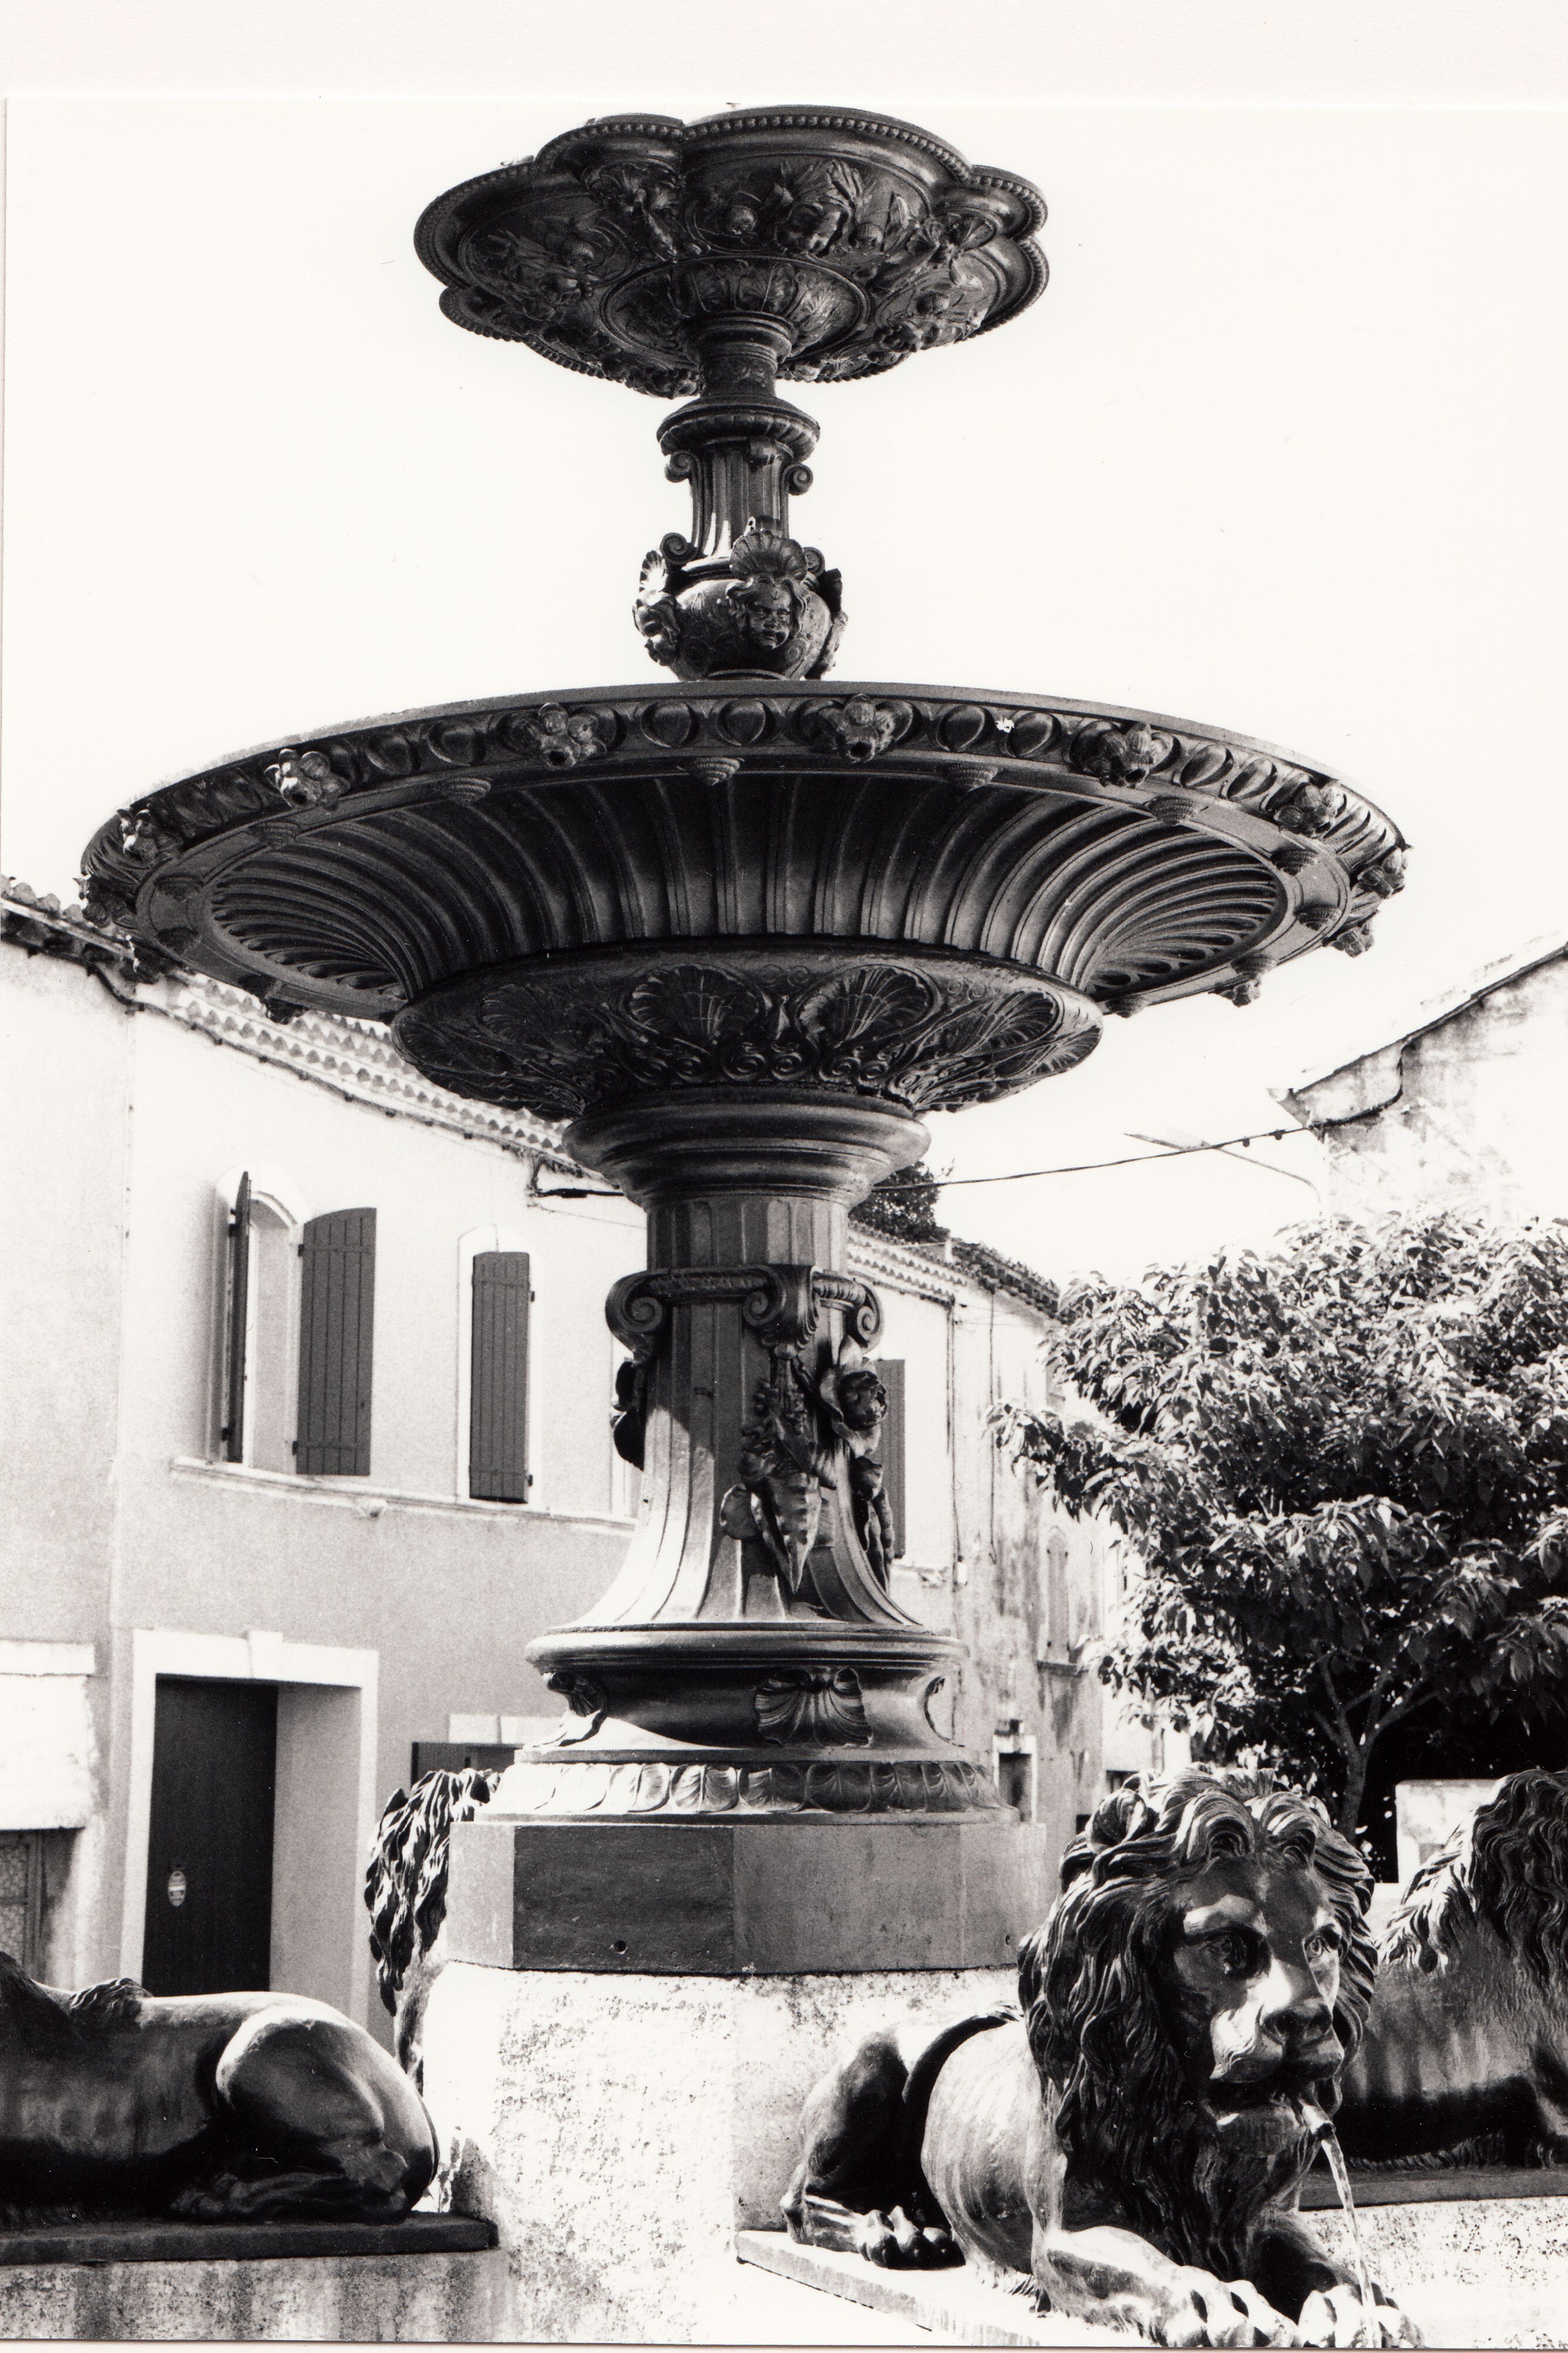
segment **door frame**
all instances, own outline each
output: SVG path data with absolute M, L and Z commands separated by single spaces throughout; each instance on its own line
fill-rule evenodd
M 296 1915 L 286 1901 L 289 1873 L 352 1862 L 345 1886 L 345 1908 L 336 1923 L 321 1904 L 319 1880 L 301 1936 L 296 1983 L 279 1988 L 329 2001 L 363 2024 L 369 2017 L 370 1951 L 357 1882 L 376 1825 L 378 1651 L 291 1641 L 265 1630 L 232 1637 L 164 1629 L 132 1630 L 129 1788 L 120 1961 L 121 1974 L 138 1979 L 142 1967 L 157 1684 L 159 1676 L 264 1682 L 279 1685 L 273 1884 L 274 1964 L 289 1973 L 289 1923 Z

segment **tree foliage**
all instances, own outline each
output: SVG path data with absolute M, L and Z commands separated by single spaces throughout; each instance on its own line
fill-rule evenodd
M 853 1222 L 900 1240 L 914 1243 L 944 1240 L 947 1230 L 936 1219 L 940 1189 L 938 1179 L 919 1162 L 899 1169 L 879 1182 L 850 1213 Z
M 1552 1220 L 1506 1232 L 1444 1215 L 1365 1227 L 1337 1219 L 1299 1229 L 1270 1256 L 1229 1251 L 1197 1268 L 1154 1270 L 1136 1286 L 1093 1280 L 1066 1296 L 1052 1352 L 1055 1374 L 1094 1410 L 1089 1419 L 1003 1407 L 1004 1439 L 1068 1514 L 1100 1512 L 1126 1535 L 1138 1556 L 1124 1626 L 1101 1663 L 1109 1680 L 1195 1722 L 1215 1756 L 1251 1749 L 1303 1773 L 1334 1800 L 1342 1828 L 1356 1827 L 1373 1747 L 1397 1721 L 1455 1705 L 1552 1718 L 1568 1689 L 1568 1229 Z

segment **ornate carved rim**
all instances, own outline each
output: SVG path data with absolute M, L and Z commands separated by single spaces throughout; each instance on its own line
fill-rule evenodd
M 416 252 L 444 286 L 443 314 L 471 332 L 521 343 L 554 363 L 668 399 L 697 391 L 701 380 L 701 322 L 710 307 L 681 276 L 728 271 L 745 278 L 730 306 L 773 322 L 780 337 L 779 373 L 802 381 L 879 374 L 928 344 L 957 342 L 1012 319 L 1043 290 L 1047 268 L 1032 239 L 1046 217 L 1038 190 L 1014 174 L 975 165 L 919 127 L 865 110 L 799 108 L 729 112 L 689 124 L 658 116 L 605 118 L 557 135 L 535 157 L 474 177 L 433 200 L 416 227 Z M 793 290 L 760 285 L 764 271 L 812 280 L 803 311 Z M 633 318 L 638 284 L 657 289 L 649 322 Z
M 1402 881 L 1404 839 L 1388 818 L 1339 777 L 1252 737 L 1122 707 L 990 691 L 752 678 L 494 699 L 411 712 L 257 749 L 143 796 L 98 830 L 86 857 L 90 909 L 124 925 L 145 948 L 248 988 L 273 1004 L 388 1019 L 406 999 L 390 971 L 311 971 L 249 946 L 214 902 L 253 870 L 278 899 L 292 896 L 290 849 L 353 843 L 361 820 L 409 813 L 421 821 L 487 798 L 501 821 L 510 796 L 543 797 L 540 807 L 607 783 L 723 793 L 733 777 L 783 786 L 795 778 L 834 778 L 844 791 L 896 795 L 938 785 L 984 798 L 1000 826 L 1038 795 L 1205 841 L 1268 877 L 1271 912 L 1231 954 L 1133 992 L 1091 989 L 1105 1008 L 1121 1012 L 1211 989 L 1247 997 L 1263 972 L 1326 941 L 1355 952 L 1367 944 L 1366 923 Z M 846 932 L 873 951 L 898 951 L 900 939 Z
M 1000 1810 L 1000 1798 L 978 1767 L 963 1756 L 916 1761 L 826 1758 L 805 1764 L 772 1761 L 746 1766 L 647 1760 L 618 1763 L 537 1757 L 523 1752 L 507 1774 L 491 1807 L 492 1814 L 598 1819 L 610 1815 L 633 1819 L 767 1814 L 797 1817 L 951 1816 Z

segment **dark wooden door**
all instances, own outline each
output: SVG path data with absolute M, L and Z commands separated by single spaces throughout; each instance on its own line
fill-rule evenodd
M 159 1678 L 157 1684 L 142 1978 L 150 1992 L 171 1995 L 268 1988 L 277 1717 L 277 1687 L 258 1683 Z

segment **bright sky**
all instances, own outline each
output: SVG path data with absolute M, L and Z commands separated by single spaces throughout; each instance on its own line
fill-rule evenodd
M 1280 1121 L 1267 1090 L 1376 1042 L 1486 958 L 1568 924 L 1561 886 L 1568 834 L 1556 693 L 1564 629 L 1567 142 L 1551 95 L 1550 11 L 1475 5 L 1417 12 L 1448 28 L 1447 84 L 1500 102 L 1463 108 L 1388 102 L 1441 95 L 1428 43 L 1355 106 L 1247 102 L 1341 95 L 1329 51 L 1272 58 L 1223 39 L 1226 9 L 1189 0 L 1172 14 L 1206 30 L 1219 108 L 1172 44 L 1123 47 L 1121 89 L 1185 103 L 1130 106 L 1073 10 L 1002 11 L 1037 45 L 963 44 L 952 11 L 896 13 L 910 33 L 880 69 L 868 37 L 889 12 L 852 6 L 831 65 L 809 66 L 771 11 L 702 49 L 669 37 L 639 70 L 647 16 L 599 2 L 555 27 L 531 82 L 512 10 L 500 51 L 438 43 L 439 74 L 417 75 L 404 9 L 358 82 L 455 95 L 298 96 L 300 75 L 248 55 L 200 95 L 157 96 L 191 74 L 110 55 L 96 98 L 71 94 L 64 64 L 8 73 L 4 624 L 5 869 L 65 897 L 91 828 L 121 801 L 229 751 L 380 712 L 492 693 L 653 678 L 628 615 L 642 553 L 685 515 L 654 446 L 660 406 L 450 328 L 409 238 L 427 198 L 594 114 L 629 108 L 687 115 L 782 97 L 887 106 L 1044 188 L 1052 287 L 1015 325 L 870 383 L 803 394 L 824 433 L 797 528 L 844 570 L 849 625 L 837 675 L 1100 698 L 1236 727 L 1341 769 L 1398 819 L 1413 841 L 1410 884 L 1363 959 L 1320 952 L 1271 980 L 1247 1011 L 1209 998 L 1116 1024 L 1082 1070 L 1005 1103 L 937 1121 L 933 1161 L 963 1176 L 1114 1156 L 1134 1134 L 1226 1135 Z M 1315 1204 L 1302 1183 L 1204 1156 L 1164 1167 L 952 1192 L 948 1221 L 1058 1275 L 1266 1237 Z M 329 37 L 317 89 L 351 86 L 349 53 Z M 1064 89 L 1096 104 L 1047 105 L 1054 27 Z M 1352 12 L 1308 13 L 1354 47 Z M 672 60 L 706 55 L 712 71 L 671 82 Z M 1113 5 L 1101 26 L 1154 25 L 1147 11 Z M 484 16 L 472 1 L 440 16 L 443 34 Z M 1310 1145 L 1268 1154 L 1308 1172 Z

